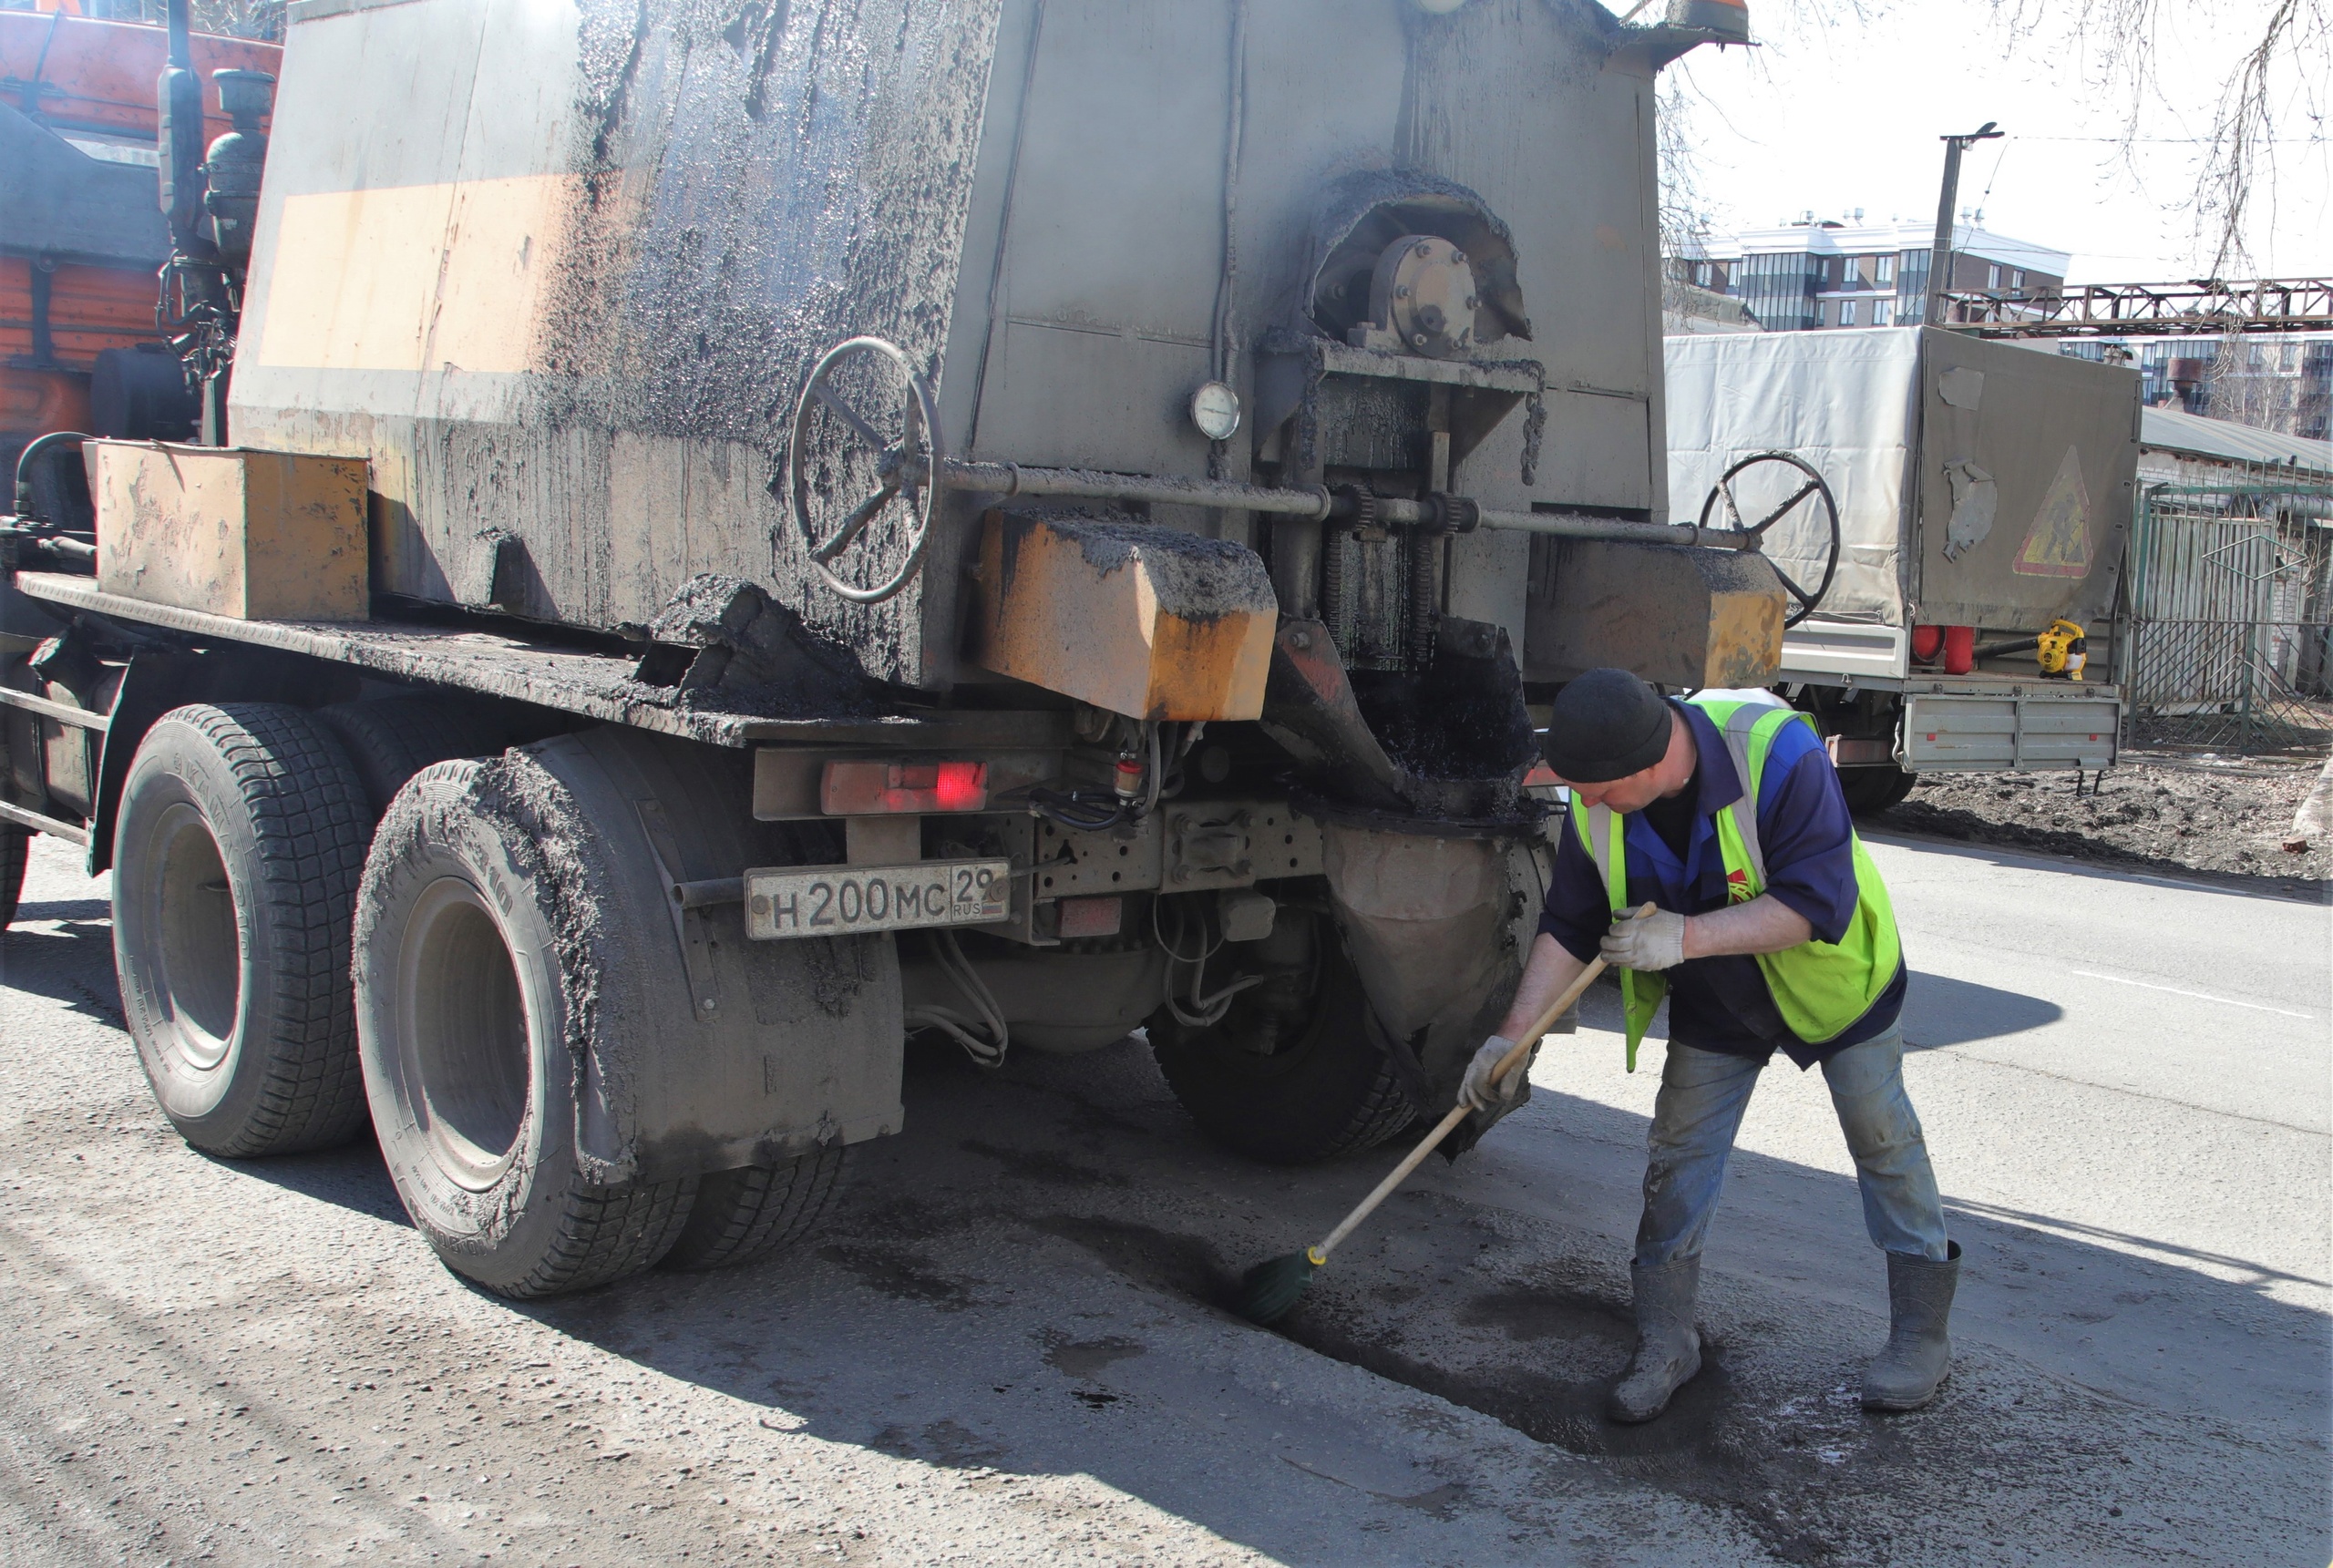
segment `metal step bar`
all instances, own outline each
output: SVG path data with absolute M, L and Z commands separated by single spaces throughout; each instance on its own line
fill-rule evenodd
M 50 817 L 5 802 L 0 802 L 0 823 L 9 823 L 55 835 L 85 847 L 88 842 L 88 831 L 85 825 L 62 819 Z
M 5 687 L 0 687 L 0 704 L 18 707 L 57 722 L 103 733 L 109 727 L 109 716 Z

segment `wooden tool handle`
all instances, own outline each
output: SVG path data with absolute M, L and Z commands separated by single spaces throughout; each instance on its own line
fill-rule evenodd
M 1325 1263 L 1329 1254 L 1378 1207 L 1473 1110 L 1462 1102 L 1454 1107 L 1416 1146 L 1309 1255 L 1316 1266 Z M 1492 1083 L 1501 1082 L 1525 1061 L 1533 1047 L 1608 966 L 1600 955 L 1555 999 L 1492 1070 Z M 1656 907 L 1649 902 L 1631 913 L 1630 918 L 1644 918 Z

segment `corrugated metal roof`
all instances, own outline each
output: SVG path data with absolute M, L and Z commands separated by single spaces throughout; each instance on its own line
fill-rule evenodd
M 2237 463 L 2286 465 L 2315 478 L 2333 478 L 2333 442 L 2290 436 L 2235 423 L 2193 415 L 2169 408 L 2150 406 L 2143 410 L 2141 445 L 2147 449 Z

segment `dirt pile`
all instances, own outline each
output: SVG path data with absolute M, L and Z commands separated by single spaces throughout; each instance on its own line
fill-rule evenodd
M 2123 763 L 2081 794 L 2070 774 L 1939 774 L 1925 777 L 1905 802 L 1873 819 L 1873 825 L 2097 860 L 2252 878 L 2302 892 L 2333 876 L 2333 843 L 2313 842 L 2305 853 L 2289 854 L 2281 847 L 2296 810 L 2317 779 L 2319 763 L 2163 758 L 2125 752 Z

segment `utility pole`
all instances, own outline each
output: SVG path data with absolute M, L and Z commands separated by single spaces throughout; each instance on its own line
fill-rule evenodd
M 1932 247 L 1923 320 L 1930 325 L 1940 322 L 1942 297 L 1948 285 L 1958 189 L 1962 153 L 1967 147 L 1979 140 L 1999 138 L 2004 134 L 1996 128 L 1997 122 L 1988 121 L 1974 133 L 1941 137 L 1947 148 L 1937 225 Z

